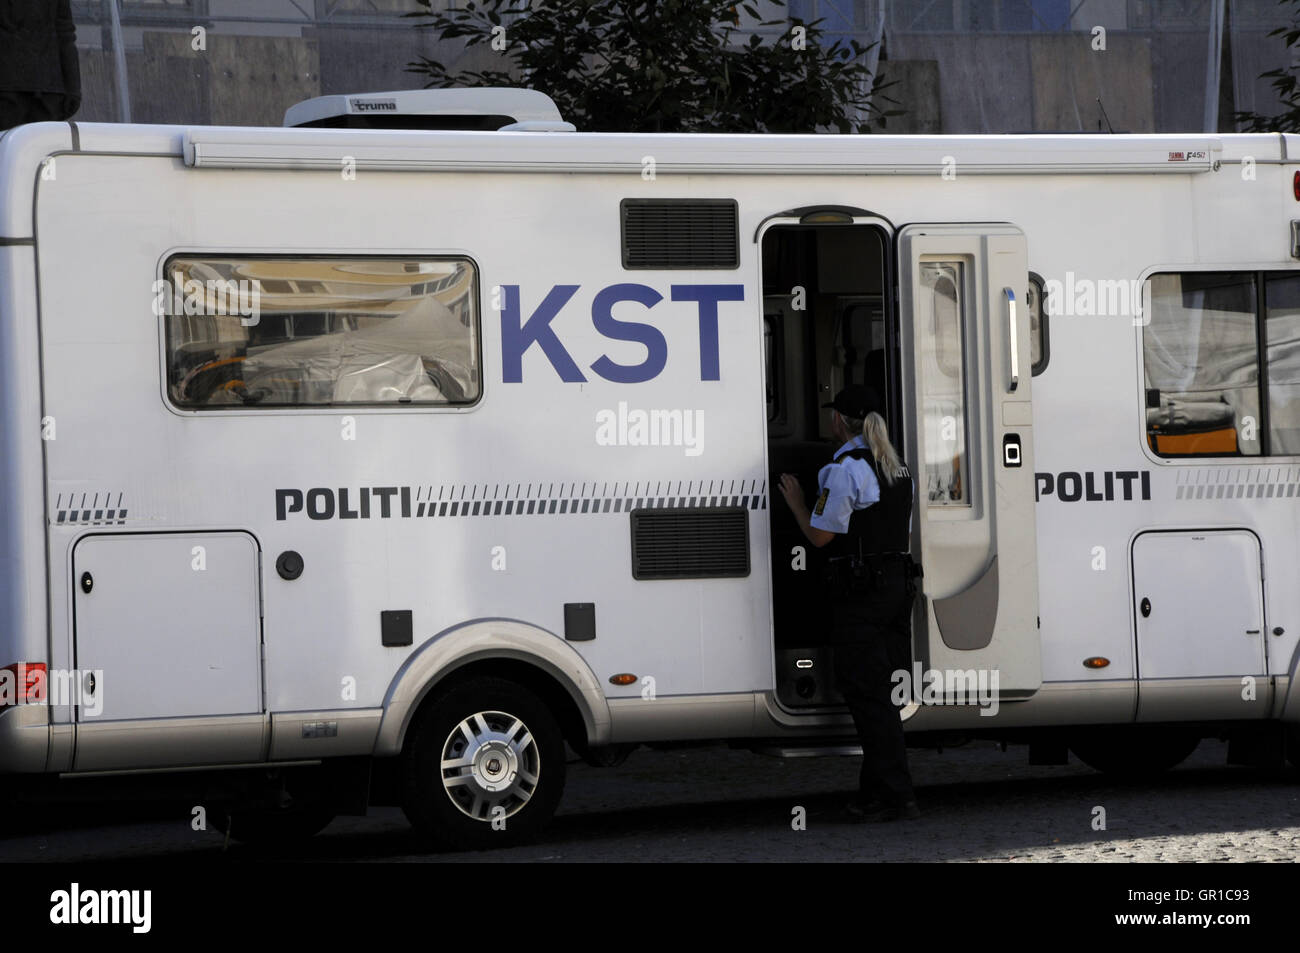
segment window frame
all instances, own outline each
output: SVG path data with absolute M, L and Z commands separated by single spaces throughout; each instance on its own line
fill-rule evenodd
M 158 378 L 162 403 L 171 413 L 184 417 L 254 416 L 258 417 L 314 415 L 420 413 L 465 413 L 473 411 L 482 403 L 487 386 L 483 355 L 482 269 L 477 258 L 465 250 L 417 251 L 356 251 L 249 251 L 246 246 L 216 250 L 210 246 L 196 249 L 187 247 L 169 249 L 159 257 L 155 280 L 170 280 L 169 267 L 175 259 L 234 258 L 262 261 L 394 261 L 465 262 L 471 269 L 470 297 L 474 314 L 473 330 L 475 337 L 473 356 L 479 379 L 478 393 L 473 401 L 441 404 L 384 402 L 286 405 L 282 404 L 261 406 L 246 404 L 215 405 L 207 408 L 181 405 L 172 400 L 170 374 L 170 347 L 167 312 L 156 315 L 159 359 Z
M 1039 344 L 1040 350 L 1039 361 L 1031 363 L 1031 376 L 1036 377 L 1043 373 L 1049 364 L 1050 354 L 1049 311 L 1047 305 L 1047 292 L 1045 280 L 1038 274 L 1031 271 L 1029 275 L 1029 283 L 1033 288 L 1037 296 L 1039 316 Z M 1033 330 L 1031 325 L 1031 357 L 1032 355 L 1032 338 Z
M 1142 295 L 1142 320 L 1137 324 L 1138 352 L 1137 368 L 1140 401 L 1139 428 L 1141 446 L 1149 458 L 1162 464 L 1207 462 L 1228 460 L 1246 463 L 1300 458 L 1300 451 L 1285 453 L 1272 453 L 1271 412 L 1269 404 L 1269 385 L 1266 284 L 1270 278 L 1287 276 L 1300 278 L 1300 268 L 1279 267 L 1277 262 L 1260 262 L 1249 264 L 1212 264 L 1191 266 L 1176 264 L 1153 266 L 1144 271 L 1139 278 Z M 1176 454 L 1160 453 L 1151 446 L 1146 419 L 1148 387 L 1146 373 L 1146 336 L 1150 321 L 1148 310 L 1150 280 L 1159 275 L 1226 273 L 1250 278 L 1255 284 L 1256 393 L 1259 409 L 1260 454 Z
M 972 398 L 972 351 L 978 352 L 977 331 L 975 327 L 979 320 L 979 313 L 971 315 L 972 306 L 979 308 L 975 297 L 976 259 L 964 252 L 940 253 L 923 253 L 918 261 L 917 287 L 935 289 L 925 284 L 922 275 L 927 265 L 958 266 L 957 280 L 952 282 L 958 296 L 956 300 L 957 337 L 960 353 L 961 434 L 962 438 L 961 469 L 958 475 L 963 482 L 961 500 L 929 500 L 928 495 L 929 477 L 925 443 L 929 440 L 928 425 L 924 419 L 920 423 L 921 436 L 920 459 L 914 466 L 915 471 L 925 475 L 925 505 L 930 518 L 979 519 L 974 481 L 979 477 L 971 435 L 972 409 L 976 405 Z M 932 333 L 936 342 L 935 363 L 939 365 L 937 325 Z M 927 385 L 923 372 L 919 381 L 924 396 Z M 933 324 L 937 318 L 931 308 L 930 320 Z M 921 484 L 918 476 L 918 497 L 921 492 Z M 918 413 L 923 416 L 924 410 L 918 407 Z

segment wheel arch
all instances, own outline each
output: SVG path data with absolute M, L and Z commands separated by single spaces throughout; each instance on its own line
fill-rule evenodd
M 395 675 L 384 700 L 384 710 L 375 747 L 376 756 L 391 756 L 401 753 L 412 721 L 437 688 L 445 688 L 471 678 L 489 675 L 510 679 L 537 693 L 551 707 L 567 739 L 577 742 L 576 733 L 582 731 L 586 745 L 599 746 L 609 741 L 611 725 L 608 704 L 596 676 L 581 656 L 565 640 L 543 628 L 515 619 L 477 619 L 443 630 L 418 648 Z

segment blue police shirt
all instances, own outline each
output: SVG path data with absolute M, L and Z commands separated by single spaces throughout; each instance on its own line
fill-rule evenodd
M 880 500 L 880 491 L 878 482 L 870 464 L 865 460 L 846 457 L 838 463 L 831 463 L 821 469 L 818 476 L 819 494 L 809 521 L 812 527 L 841 534 L 848 532 L 850 517 L 854 510 L 862 509 Z M 841 446 L 835 453 L 835 458 L 854 449 L 866 449 L 865 439 L 859 435 Z

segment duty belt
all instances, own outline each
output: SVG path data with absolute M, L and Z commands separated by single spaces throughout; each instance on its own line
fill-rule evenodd
M 869 569 L 881 569 L 886 570 L 898 567 L 904 568 L 911 577 L 917 577 L 922 574 L 920 564 L 913 559 L 910 553 L 902 552 L 887 552 L 885 553 L 867 553 L 859 555 L 852 555 L 846 558 L 852 561 L 859 560 Z
M 875 577 L 880 573 L 899 571 L 908 579 L 919 577 L 922 573 L 920 565 L 913 560 L 910 554 L 899 552 L 854 554 L 848 556 L 834 557 L 827 560 L 824 579 L 831 592 L 841 594 L 865 591 L 875 587 Z

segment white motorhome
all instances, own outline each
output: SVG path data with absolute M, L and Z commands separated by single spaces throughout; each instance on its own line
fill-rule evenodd
M 924 567 L 906 729 L 915 744 L 967 735 L 1030 743 L 1032 757 L 1063 758 L 1066 745 L 1098 768 L 1169 767 L 1211 735 L 1267 756 L 1300 719 L 1294 682 L 1300 619 L 1300 139 L 1282 135 L 1058 135 L 954 137 L 582 134 L 531 95 L 494 92 L 440 106 L 439 93 L 378 94 L 300 109 L 292 129 L 40 123 L 0 136 L 0 625 L 0 771 L 72 779 L 137 774 L 271 779 L 284 813 L 233 813 L 235 835 L 318 828 L 332 812 L 399 803 L 417 826 L 457 845 L 505 844 L 538 831 L 555 809 L 565 778 L 565 742 L 593 760 L 612 760 L 635 744 L 717 739 L 781 754 L 847 750 L 853 726 L 829 683 L 816 566 L 772 482 L 794 472 L 809 491 L 831 450 L 823 402 L 849 382 L 875 385 L 918 482 L 913 547 Z M 474 129 L 302 128 L 348 114 L 458 113 Z

